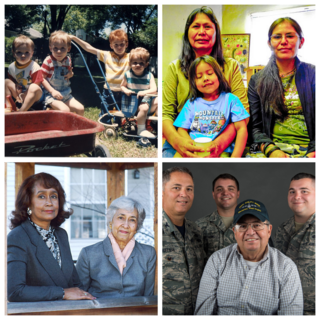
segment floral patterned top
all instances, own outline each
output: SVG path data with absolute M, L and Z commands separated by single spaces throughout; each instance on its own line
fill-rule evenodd
M 50 226 L 48 230 L 42 228 L 33 222 L 32 222 L 30 218 L 28 216 L 28 218 L 30 222 L 35 228 L 42 238 L 51 252 L 53 256 L 56 260 L 61 268 L 61 263 L 62 263 L 61 259 L 60 250 L 57 239 L 56 238 L 54 234 L 55 229 Z
M 285 98 L 285 104 L 288 110 L 289 116 L 282 122 L 276 119 L 273 132 L 273 141 L 276 142 L 303 145 L 307 146 L 310 141 L 305 120 L 301 103 L 295 82 L 295 72 L 286 76 L 281 79 L 284 90 Z

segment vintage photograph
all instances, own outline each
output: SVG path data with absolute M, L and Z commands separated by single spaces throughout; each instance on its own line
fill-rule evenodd
M 5 5 L 5 157 L 62 157 L 157 158 L 158 116 L 158 8 L 157 4 L 149 5 L 51 5 Z

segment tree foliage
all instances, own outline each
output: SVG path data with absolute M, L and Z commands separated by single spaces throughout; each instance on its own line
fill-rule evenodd
M 70 5 L 47 5 L 46 8 L 46 12 L 49 8 L 50 12 L 50 13 L 49 17 L 47 21 L 47 26 L 49 30 L 50 34 L 51 33 L 57 30 L 62 30 L 65 19 L 68 13 L 72 6 Z
M 150 51 L 151 55 L 157 55 L 157 5 L 6 5 L 5 9 L 6 27 L 17 30 L 22 33 L 24 29 L 31 27 L 34 23 L 34 28 L 43 34 L 44 38 L 48 38 L 49 35 L 56 30 L 63 30 L 69 33 L 75 34 L 77 29 L 83 29 L 86 33 L 91 35 L 95 38 L 101 37 L 107 39 L 108 37 L 105 33 L 106 30 L 124 28 L 128 34 L 130 40 L 129 44 L 130 48 L 140 46 L 144 47 Z
M 37 21 L 43 10 L 43 6 L 39 5 L 5 5 L 5 27 L 11 30 L 16 30 L 20 33 L 23 33 L 23 30 L 31 27 L 33 23 Z
M 13 61 L 14 59 L 12 52 L 12 45 L 15 38 L 16 37 L 5 37 L 5 61 Z
M 130 41 L 129 46 L 132 48 L 140 46 L 145 48 L 149 50 L 152 56 L 157 56 L 157 5 L 124 5 L 122 6 L 109 6 L 110 17 L 106 23 L 106 25 L 112 29 L 112 30 L 120 28 L 124 25 L 129 37 Z
M 144 29 L 150 20 L 157 16 L 157 5 L 124 5 L 122 6 L 109 6 L 109 10 L 111 14 L 107 24 L 111 29 L 115 29 L 119 28 L 124 24 L 126 28 L 128 35 L 130 35 Z

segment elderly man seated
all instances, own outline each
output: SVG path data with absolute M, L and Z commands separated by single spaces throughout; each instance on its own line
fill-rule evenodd
M 239 204 L 235 210 L 233 231 L 237 243 L 231 245 L 212 254 L 207 263 L 201 279 L 199 292 L 197 298 L 195 314 L 200 315 L 303 315 L 303 300 L 302 289 L 298 271 L 292 260 L 276 249 L 269 246 L 268 241 L 271 235 L 272 228 L 266 208 L 261 202 L 253 200 L 246 200 Z

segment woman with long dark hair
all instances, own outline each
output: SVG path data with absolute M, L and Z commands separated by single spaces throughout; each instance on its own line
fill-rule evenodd
M 238 97 L 248 112 L 249 108 L 245 89 L 237 62 L 233 59 L 223 57 L 220 26 L 211 8 L 205 6 L 192 11 L 187 20 L 185 27 L 183 39 L 183 44 L 180 58 L 170 63 L 169 68 L 164 79 L 163 88 L 163 100 L 162 104 L 163 124 L 163 134 L 166 140 L 163 149 L 163 157 L 173 157 L 176 151 L 183 157 L 196 157 L 195 152 L 204 150 L 193 145 L 192 141 L 186 139 L 179 135 L 173 123 L 189 97 L 189 68 L 192 62 L 197 58 L 201 56 L 208 55 L 212 56 L 218 63 L 223 71 L 225 77 L 231 88 L 231 92 Z M 236 131 L 233 124 L 229 124 L 222 134 L 211 143 L 210 151 L 212 157 L 218 156 L 229 146 L 236 136 Z
M 250 106 L 251 120 L 250 125 L 253 143 L 251 150 L 259 151 L 247 155 L 247 157 L 315 157 L 315 66 L 300 61 L 297 57 L 298 51 L 304 44 L 304 39 L 301 27 L 294 19 L 287 17 L 278 19 L 270 26 L 268 34 L 268 44 L 272 52 L 272 56 L 264 69 L 251 77 L 248 90 L 248 97 Z
M 91 300 L 95 299 L 91 294 L 79 288 L 81 284 L 79 277 L 74 265 L 70 250 L 67 233 L 59 226 L 73 213 L 72 209 L 64 210 L 65 198 L 65 193 L 59 181 L 51 175 L 46 173 L 38 173 L 25 179 L 19 190 L 11 220 L 11 231 L 7 238 L 7 267 L 8 301 L 13 302 L 47 301 L 54 300 L 79 300 L 86 299 Z

